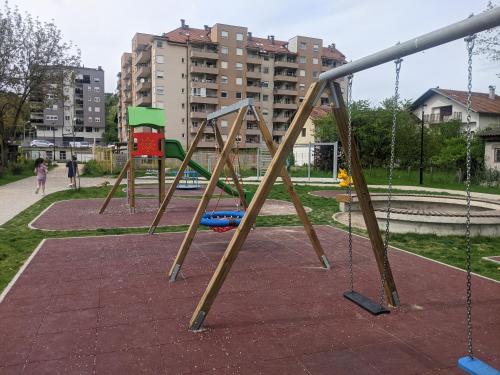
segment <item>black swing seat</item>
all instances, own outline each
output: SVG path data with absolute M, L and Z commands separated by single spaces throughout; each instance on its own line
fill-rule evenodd
M 347 299 L 353 302 L 372 314 L 372 315 L 389 314 L 390 311 L 379 304 L 370 299 L 355 291 L 344 292 L 343 296 Z

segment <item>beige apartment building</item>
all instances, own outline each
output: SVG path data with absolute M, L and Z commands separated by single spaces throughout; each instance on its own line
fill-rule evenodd
M 271 35 L 266 38 L 255 37 L 246 27 L 219 24 L 201 29 L 191 28 L 181 19 L 181 27 L 160 36 L 137 33 L 132 40 L 132 52 L 122 54 L 118 85 L 120 99 L 119 134 L 126 140 L 126 107 L 130 105 L 164 108 L 166 113 L 166 137 L 177 139 L 186 147 L 190 144 L 199 126 L 209 113 L 245 98 L 254 98 L 254 103 L 261 108 L 274 140 L 279 143 L 310 84 L 323 72 L 345 62 L 345 56 L 332 44 L 324 47 L 322 39 L 296 36 L 288 41 L 277 40 Z M 240 148 L 253 148 L 261 146 L 261 138 L 254 115 L 247 115 L 241 131 Z M 213 130 L 208 126 L 199 147 L 204 148 L 213 148 L 215 143 Z M 218 120 L 224 137 L 236 115 Z M 328 103 L 328 95 L 323 93 L 320 104 Z

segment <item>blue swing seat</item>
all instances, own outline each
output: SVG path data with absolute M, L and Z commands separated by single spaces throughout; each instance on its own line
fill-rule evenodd
M 469 374 L 474 375 L 500 375 L 500 371 L 497 370 L 487 364 L 476 358 L 472 358 L 469 356 L 464 356 L 458 360 L 458 367 L 462 370 Z
M 233 227 L 238 226 L 242 219 L 244 215 L 244 211 L 215 211 L 213 212 L 208 212 L 204 213 L 200 221 L 200 225 L 211 227 Z

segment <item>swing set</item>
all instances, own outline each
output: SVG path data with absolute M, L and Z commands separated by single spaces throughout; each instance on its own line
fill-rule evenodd
M 468 97 L 466 131 L 467 135 L 467 161 L 466 200 L 467 206 L 465 239 L 466 273 L 467 355 L 458 360 L 458 367 L 470 374 L 499 374 L 498 371 L 474 356 L 472 334 L 472 297 L 470 216 L 471 145 L 473 136 L 471 128 L 472 58 L 474 34 L 500 25 L 500 6 L 477 15 L 388 48 L 379 52 L 330 70 L 321 74 L 318 81 L 311 84 L 306 95 L 278 149 L 276 150 L 268 131 L 258 109 L 251 108 L 256 111 L 262 133 L 273 158 L 251 202 L 239 223 L 213 275 L 190 320 L 190 330 L 200 330 L 231 268 L 255 223 L 257 217 L 278 176 L 281 175 L 288 190 L 293 192 L 293 187 L 284 167 L 285 160 L 290 153 L 306 121 L 319 98 L 324 91 L 328 91 L 332 104 L 332 112 L 335 117 L 341 143 L 347 146 L 348 175 L 352 175 L 357 196 L 381 279 L 380 302 L 373 301 L 354 290 L 352 267 L 352 239 L 351 212 L 352 186 L 348 187 L 349 237 L 349 245 L 350 290 L 344 296 L 377 316 L 390 311 L 383 306 L 384 295 L 389 306 L 396 307 L 400 305 L 399 298 L 389 262 L 387 251 L 389 243 L 392 184 L 392 172 L 394 165 L 394 159 L 396 116 L 394 111 L 391 132 L 391 149 L 386 224 L 384 239 L 380 233 L 355 143 L 352 139 L 351 98 L 352 74 L 392 61 L 396 63 L 396 78 L 394 100 L 399 99 L 399 74 L 403 57 L 462 38 L 466 38 L 468 58 Z M 229 153 L 239 131 L 245 112 L 240 109 L 216 166 L 212 177 L 184 239 L 170 272 L 171 281 L 175 280 L 184 259 L 191 244 L 223 166 L 227 162 Z M 326 268 L 328 263 L 319 243 L 305 213 L 303 223 L 317 253 Z M 344 102 L 339 84 L 334 80 L 348 76 L 348 107 Z M 303 206 L 294 200 L 295 208 Z

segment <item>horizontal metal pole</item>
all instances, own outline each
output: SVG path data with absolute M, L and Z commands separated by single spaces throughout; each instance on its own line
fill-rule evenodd
M 226 115 L 237 111 L 243 107 L 248 106 L 253 106 L 253 98 L 247 98 L 240 101 L 230 105 L 226 107 L 211 113 L 207 115 L 207 121 L 213 120 Z
M 339 78 L 388 62 L 440 45 L 489 29 L 500 26 L 500 6 L 480 14 L 439 29 L 402 43 L 396 45 L 362 58 L 332 69 L 320 74 L 319 81 L 322 82 Z

